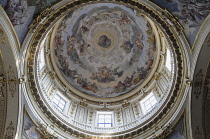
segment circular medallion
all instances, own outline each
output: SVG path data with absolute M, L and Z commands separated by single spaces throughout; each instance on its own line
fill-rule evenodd
M 111 39 L 109 39 L 106 35 L 102 35 L 102 37 L 101 35 L 98 41 L 98 45 L 103 48 L 109 48 L 111 45 Z

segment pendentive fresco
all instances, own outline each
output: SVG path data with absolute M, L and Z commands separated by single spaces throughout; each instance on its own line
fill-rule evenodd
M 201 26 L 201 25 L 210 12 L 210 1 L 208 0 L 150 0 L 152 1 L 158 5 L 163 8 L 165 8 L 169 11 L 175 16 L 179 19 L 179 21 L 183 27 L 184 29 L 184 31 L 188 39 L 191 46 L 192 46 L 198 32 Z
M 34 123 L 30 117 L 27 112 L 25 112 L 24 123 L 23 129 L 23 133 L 22 138 L 25 139 L 43 139 L 44 137 L 37 129 L 37 127 L 35 123 Z
M 36 15 L 40 13 L 41 11 L 57 2 L 59 0 L 1 0 L 0 3 L 0 4 L 4 9 L 10 20 L 18 36 L 20 42 L 21 42 L 25 39 L 24 38 L 28 31 L 28 28 L 31 22 L 36 16 Z

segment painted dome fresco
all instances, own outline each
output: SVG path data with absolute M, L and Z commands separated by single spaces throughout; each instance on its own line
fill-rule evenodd
M 98 98 L 112 98 L 124 95 L 134 90 L 140 86 L 148 76 L 153 68 L 157 58 L 157 45 L 154 25 L 152 25 L 152 21 L 146 16 L 130 8 L 128 8 L 122 5 L 110 3 L 98 3 L 84 6 L 69 13 L 64 17 L 57 29 L 54 39 L 54 60 L 56 63 L 57 68 L 64 78 L 73 89 L 86 95 Z

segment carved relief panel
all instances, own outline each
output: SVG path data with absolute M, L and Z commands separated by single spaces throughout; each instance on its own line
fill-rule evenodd
M 122 114 L 121 108 L 120 108 L 116 110 L 115 111 L 115 122 L 116 126 L 118 126 L 123 125 Z

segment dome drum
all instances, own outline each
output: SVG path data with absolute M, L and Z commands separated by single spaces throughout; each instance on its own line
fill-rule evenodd
M 175 107 L 174 102 L 180 100 L 180 89 L 184 89 L 183 84 L 183 75 L 186 74 L 183 70 L 183 60 L 181 44 L 173 46 L 174 42 L 178 39 L 177 35 L 174 31 L 162 17 L 153 11 L 151 7 L 148 7 L 137 1 L 128 1 L 128 3 L 114 1 L 113 3 L 109 2 L 86 2 L 83 6 L 82 4 L 76 8 L 71 12 L 72 5 L 78 5 L 78 1 L 72 1 L 64 7 L 51 13 L 46 19 L 56 18 L 53 23 L 48 20 L 44 20 L 42 27 L 37 28 L 33 35 L 34 40 L 30 43 L 29 48 L 32 54 L 27 56 L 28 62 L 28 77 L 31 83 L 28 86 L 33 95 L 45 114 L 51 121 L 55 121 L 60 128 L 64 127 L 65 130 L 77 131 L 94 135 L 101 135 L 105 132 L 109 132 L 113 135 L 119 136 L 132 129 L 136 129 L 130 134 L 140 134 L 159 121 L 163 116 L 169 112 L 171 107 Z M 115 125 L 110 128 L 99 128 L 96 123 L 90 121 L 97 117 L 97 112 L 106 112 L 113 112 L 114 121 Z M 145 98 L 151 91 L 158 102 L 151 112 L 145 113 L 143 108 L 141 108 Z M 63 99 L 69 110 L 60 111 L 57 106 L 51 106 L 55 102 L 52 102 L 56 94 Z M 39 58 L 41 50 L 50 54 L 44 56 L 45 64 L 43 69 L 33 67 L 40 64 Z M 167 50 L 171 53 L 172 68 L 170 72 L 165 66 L 166 54 Z M 84 124 L 78 121 L 89 120 L 91 124 Z M 141 20 L 131 17 L 139 15 Z M 84 14 L 83 8 L 90 10 Z M 46 28 L 43 27 L 49 27 L 50 32 L 46 32 Z M 44 36 L 49 36 L 45 41 Z M 132 117 L 130 120 L 125 117 Z M 98 9 L 96 14 L 94 9 Z M 44 40 L 43 46 L 41 40 Z M 85 119 L 80 118 L 87 116 Z M 159 35 L 160 32 L 163 36 Z

